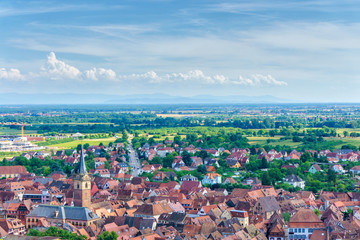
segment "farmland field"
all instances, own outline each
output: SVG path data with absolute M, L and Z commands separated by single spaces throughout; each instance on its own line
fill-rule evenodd
M 360 128 L 337 128 L 336 131 L 337 133 L 342 135 L 344 131 L 347 131 L 349 133 L 353 132 L 358 133 L 360 133 Z
M 16 129 L 0 127 L 0 135 L 19 135 L 20 137 L 21 133 L 21 129 Z M 29 135 L 36 134 L 36 131 L 28 130 L 25 129 L 24 132 L 25 135 Z
M 56 147 L 62 149 L 66 149 L 75 148 L 79 145 L 77 144 L 83 144 L 87 143 L 91 145 L 98 145 L 101 143 L 105 144 L 103 145 L 107 145 L 111 142 L 113 142 L 117 139 L 114 137 L 110 137 L 112 138 L 93 139 L 89 139 L 77 140 L 69 142 L 63 143 L 58 144 L 50 145 L 52 147 Z
M 20 154 L 27 152 L 25 151 L 21 152 L 0 152 L 0 160 L 1 162 L 4 158 L 8 159 L 9 158 L 13 158 L 11 157 L 22 155 Z
M 156 114 L 158 118 L 159 117 L 164 117 L 162 118 L 171 117 L 179 118 L 186 117 L 193 117 L 200 116 L 200 114 Z
M 352 138 L 349 137 L 345 138 L 329 138 L 326 140 L 341 140 L 342 142 L 342 143 L 335 146 L 337 148 L 341 148 L 342 145 L 349 144 L 359 147 L 360 145 L 360 137 L 358 137 Z
M 281 145 L 279 146 L 285 145 L 290 146 L 295 148 L 301 145 L 302 144 L 298 142 L 294 142 L 290 139 L 286 140 L 280 140 L 280 137 L 276 136 L 277 137 L 247 137 L 249 141 L 249 144 L 253 145 L 260 144 L 258 145 L 263 145 L 267 144 L 271 146 L 272 146 Z M 268 144 L 267 142 L 268 138 L 270 140 L 271 140 Z

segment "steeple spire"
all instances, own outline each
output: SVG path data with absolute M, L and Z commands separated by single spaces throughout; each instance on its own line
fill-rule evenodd
M 86 207 L 90 208 L 91 206 L 91 177 L 88 173 L 86 169 L 83 147 L 81 145 L 81 152 L 79 165 L 75 172 L 73 176 L 74 189 L 73 190 L 73 202 L 74 206 L 81 207 Z
M 87 173 L 85 162 L 85 160 L 83 150 L 83 146 L 81 146 L 81 153 L 79 166 L 79 170 L 78 174 L 82 175 L 86 175 Z

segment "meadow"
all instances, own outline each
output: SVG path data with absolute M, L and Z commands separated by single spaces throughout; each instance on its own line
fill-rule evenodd
M 101 143 L 102 143 L 107 146 L 110 142 L 115 142 L 116 138 L 114 137 L 109 137 L 111 138 L 92 139 L 86 139 L 76 140 L 68 142 L 61 143 L 49 145 L 49 147 L 56 147 L 60 149 L 72 149 L 76 148 L 79 144 L 83 144 L 87 143 L 91 145 L 98 145 Z
M 20 137 L 21 133 L 21 129 L 15 129 L 4 127 L 0 127 L 0 135 L 19 135 Z M 25 129 L 24 131 L 24 135 L 37 135 L 35 130 L 27 130 Z

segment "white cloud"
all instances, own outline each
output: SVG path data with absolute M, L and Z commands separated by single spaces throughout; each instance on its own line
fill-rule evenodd
M 84 74 L 86 78 L 92 80 L 96 81 L 100 79 L 111 80 L 115 81 L 117 78 L 116 79 L 116 74 L 113 70 L 109 69 L 99 68 L 92 68 L 94 69 L 84 71 Z
M 69 65 L 62 61 L 57 59 L 55 54 L 54 52 L 50 52 L 48 56 L 46 64 L 41 68 L 42 71 L 41 75 L 47 76 L 52 79 L 54 80 L 61 79 L 76 79 L 80 78 L 82 74 L 80 70 L 73 66 Z
M 270 75 L 254 74 L 249 78 L 245 78 L 241 76 L 240 75 L 238 80 L 232 80 L 231 83 L 240 85 L 255 86 L 286 86 L 288 85 L 287 82 L 283 81 L 279 81 L 274 78 L 274 77 Z
M 221 83 L 222 79 L 226 77 L 222 76 L 218 76 L 220 75 L 212 76 L 207 76 L 200 70 L 193 70 L 186 73 L 172 73 L 161 75 L 160 75 L 153 71 L 150 71 L 143 74 L 136 74 L 126 75 L 120 76 L 121 79 L 126 80 L 146 80 L 150 83 L 178 83 L 190 81 L 194 82 L 211 83 Z
M 199 70 L 193 70 L 186 73 L 172 73 L 168 74 L 160 75 L 153 71 L 148 72 L 143 74 L 136 74 L 120 76 L 121 79 L 126 80 L 143 80 L 147 81 L 152 84 L 171 83 L 187 83 L 189 82 L 194 83 L 214 85 L 239 85 L 256 87 L 269 86 L 288 86 L 287 82 L 283 81 L 276 80 L 273 76 L 269 75 L 255 74 L 251 75 L 248 79 L 241 76 L 237 79 L 233 79 L 223 75 L 206 75 L 203 71 Z
M 128 81 L 129 80 L 147 80 L 151 83 L 158 83 L 162 82 L 162 78 L 159 76 L 154 71 L 150 71 L 143 74 L 139 74 L 123 75 L 122 75 L 118 77 L 122 80 Z
M 24 77 L 18 69 L 11 68 L 8 70 L 5 68 L 0 68 L 0 79 L 10 80 L 15 81 L 22 80 L 26 79 Z
M 41 67 L 41 72 L 38 74 L 31 74 L 35 77 L 39 76 L 45 78 L 49 78 L 53 80 L 77 80 L 81 81 L 82 80 L 87 79 L 95 81 L 102 80 L 110 80 L 114 81 L 117 80 L 116 74 L 113 70 L 109 69 L 99 68 L 93 68 L 89 70 L 81 71 L 77 68 L 66 63 L 58 59 L 57 58 L 54 52 L 50 52 L 47 58 L 47 60 L 43 67 Z
M 95 67 L 91 69 L 82 71 L 76 67 L 72 66 L 57 58 L 54 52 L 50 52 L 44 65 L 39 73 L 31 73 L 31 72 L 24 76 L 16 69 L 7 70 L 4 68 L 0 68 L 0 79 L 23 80 L 27 78 L 33 80 L 46 81 L 47 79 L 63 81 L 64 80 L 70 80 L 80 82 L 84 80 L 90 80 L 94 82 L 103 81 L 113 81 L 121 82 L 124 86 L 133 85 L 137 83 L 143 84 L 158 85 L 165 83 L 174 87 L 182 86 L 187 86 L 191 84 L 215 86 L 235 86 L 237 85 L 255 87 L 270 86 L 287 86 L 286 82 L 277 80 L 271 75 L 254 74 L 247 78 L 240 76 L 238 78 L 234 78 L 219 74 L 212 75 L 206 74 L 201 70 L 197 69 L 186 72 L 174 73 L 169 73 L 159 74 L 154 71 L 150 71 L 140 74 L 118 75 L 113 69 L 97 68 Z

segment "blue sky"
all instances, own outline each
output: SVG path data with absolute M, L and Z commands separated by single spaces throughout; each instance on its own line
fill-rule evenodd
M 143 1 L 0 1 L 0 93 L 12 92 L 21 93 L 103 93 L 124 95 L 128 94 L 163 93 L 186 96 L 201 95 L 269 95 L 294 100 L 320 102 L 360 102 L 360 70 L 358 64 L 360 60 L 360 4 L 356 1 L 253 1 L 169 1 L 165 0 Z

